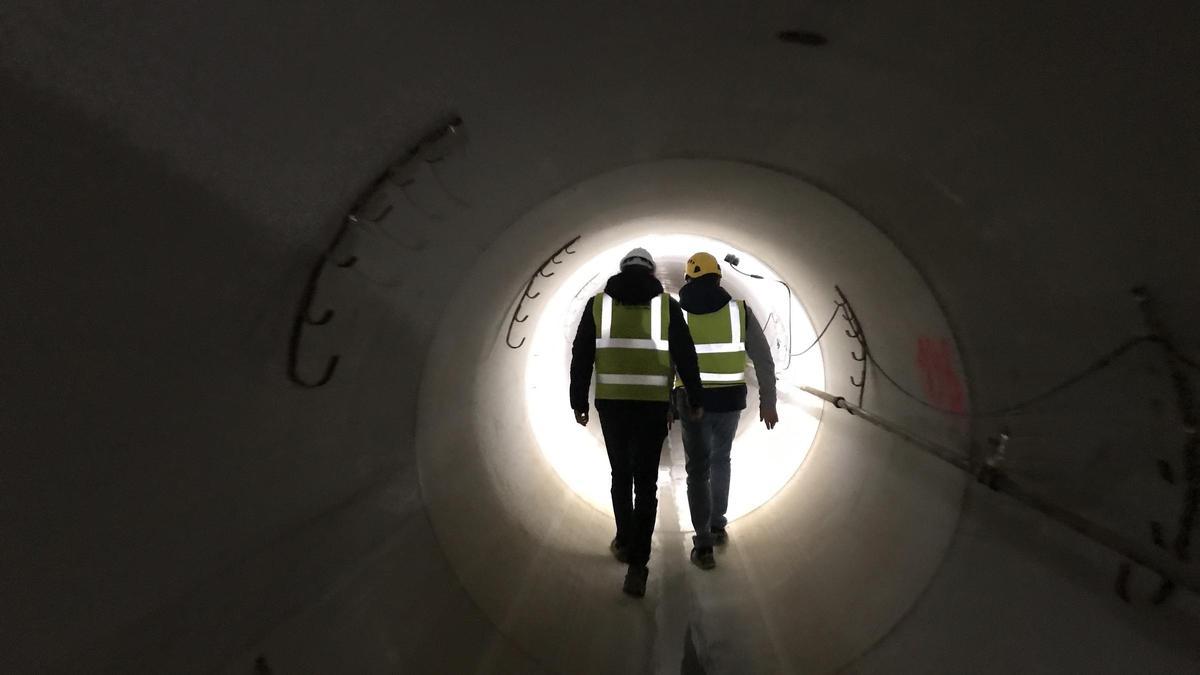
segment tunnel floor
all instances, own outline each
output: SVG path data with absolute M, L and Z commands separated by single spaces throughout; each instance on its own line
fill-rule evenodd
M 658 518 L 654 537 L 647 596 L 642 599 L 628 598 L 621 593 L 620 582 L 625 567 L 613 559 L 608 561 L 616 572 L 610 585 L 613 602 L 636 605 L 643 602 L 645 611 L 653 614 L 652 661 L 649 672 L 696 674 L 706 673 L 769 672 L 779 667 L 780 661 L 774 639 L 765 621 L 753 608 L 757 603 L 747 601 L 747 594 L 754 593 L 738 538 L 736 522 L 731 523 L 729 543 L 715 548 L 717 567 L 711 570 L 701 570 L 690 563 L 691 535 L 686 513 L 675 507 L 680 503 L 686 504 L 686 482 L 685 459 L 680 430 L 677 425 L 669 433 L 664 450 L 658 487 Z

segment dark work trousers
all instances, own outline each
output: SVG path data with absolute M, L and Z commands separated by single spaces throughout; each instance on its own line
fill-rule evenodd
M 610 462 L 612 483 L 611 492 L 617 530 L 616 539 L 629 549 L 630 565 L 645 566 L 650 559 L 651 541 L 657 514 L 657 480 L 662 447 L 667 434 L 668 403 L 599 399 L 595 402 Z

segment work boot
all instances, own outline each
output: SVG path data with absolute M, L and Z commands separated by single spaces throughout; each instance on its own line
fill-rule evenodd
M 642 598 L 645 594 L 648 575 L 648 569 L 646 566 L 634 565 L 630 565 L 624 580 L 623 587 L 623 592 L 631 596 Z
M 712 527 L 711 531 L 716 545 L 725 545 L 728 540 L 728 536 L 725 527 Z
M 712 570 L 716 565 L 712 547 L 694 547 L 691 551 L 690 558 L 691 562 L 698 567 L 705 570 Z
M 610 544 L 610 551 L 618 562 L 625 564 L 629 563 L 629 556 L 628 547 L 619 542 L 618 538 L 614 538 Z

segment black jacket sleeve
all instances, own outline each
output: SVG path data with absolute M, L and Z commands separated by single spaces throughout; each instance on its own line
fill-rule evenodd
M 572 409 L 576 411 L 589 411 L 588 395 L 595 357 L 596 326 L 593 316 L 593 298 L 586 303 L 572 347 L 572 356 L 570 368 L 570 401 Z
M 668 335 L 668 341 L 671 358 L 691 402 L 696 405 L 703 401 L 703 392 L 699 370 L 698 360 L 693 339 L 679 304 L 673 298 L 670 302 L 670 319 Z

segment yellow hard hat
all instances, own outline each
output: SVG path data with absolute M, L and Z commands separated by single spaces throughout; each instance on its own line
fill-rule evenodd
M 721 268 L 716 258 L 712 255 L 706 252 L 697 252 L 686 262 L 685 269 L 685 277 L 689 279 L 695 279 L 710 274 L 714 274 L 721 275 Z

